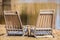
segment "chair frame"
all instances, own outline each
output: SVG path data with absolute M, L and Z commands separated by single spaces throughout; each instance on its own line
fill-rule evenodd
M 55 21 L 54 20 L 54 14 L 52 14 L 56 11 L 53 9 L 54 10 L 50 9 L 51 10 L 47 9 L 47 11 L 45 8 L 44 10 L 40 10 L 40 13 L 38 15 L 37 23 L 33 31 L 34 31 L 33 35 L 34 33 L 34 37 L 38 38 L 39 37 L 54 37 L 53 32 L 53 24 L 50 25 L 52 25 L 51 28 L 39 28 L 38 24 L 39 26 L 39 16 L 45 14 L 51 14 L 52 16 L 52 21 Z M 44 36 L 36 35 L 35 31 L 36 32 L 40 30 L 41 31 L 46 31 L 44 30 L 49 31 L 51 31 L 51 35 Z M 54 22 L 50 22 L 52 23 Z M 32 28 L 31 27 L 31 29 L 32 29 Z
M 19 15 L 17 14 L 19 13 L 16 14 L 15 12 L 11 11 L 4 11 L 4 12 L 5 24 L 6 24 L 5 27 L 7 27 L 7 23 L 5 22 L 7 22 L 5 16 L 6 15 L 14 15 L 18 16 L 19 19 L 19 21 L 21 25 L 22 29 L 10 29 L 10 30 L 6 28 L 8 36 L 9 35 L 10 35 L 8 32 L 12 31 L 10 32 L 14 31 L 14 32 L 18 31 L 22 31 L 23 34 L 21 35 L 24 36 L 25 35 L 24 28 L 23 27 L 25 26 L 23 26 Z M 15 37 L 15 34 L 11 34 L 14 35 Z M 9 26 L 9 25 L 8 24 L 8 26 Z M 12 25 L 12 27 L 13 27 L 13 26 Z M 17 35 L 18 35 L 18 34 L 17 33 Z

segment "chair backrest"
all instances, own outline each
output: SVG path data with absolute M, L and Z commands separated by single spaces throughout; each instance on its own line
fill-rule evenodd
M 4 15 L 6 26 L 7 29 L 22 29 L 22 23 L 20 17 L 17 12 L 9 11 L 4 11 Z
M 53 18 L 54 10 L 40 10 L 40 14 L 39 12 L 37 22 L 36 26 L 42 28 L 52 28 L 53 20 Z

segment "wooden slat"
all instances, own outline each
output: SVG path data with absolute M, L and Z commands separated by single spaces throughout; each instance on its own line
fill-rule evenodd
M 46 27 L 44 28 L 49 28 L 50 27 L 51 29 L 52 24 L 51 23 L 52 19 L 53 21 L 52 16 L 53 18 L 52 14 L 41 14 L 39 17 L 38 22 L 39 20 L 38 26 L 43 28 Z
M 37 38 L 42 37 L 46 37 L 44 38 L 48 37 L 52 38 L 54 36 L 50 35 L 45 35 L 47 36 L 34 36 Z
M 35 28 L 38 30 L 51 30 L 51 28 Z
M 20 21 L 18 14 L 15 14 L 15 11 L 14 13 L 12 12 L 8 13 L 10 12 L 5 12 L 4 16 L 5 18 L 6 24 L 6 28 L 9 29 L 18 29 L 22 28 Z M 10 16 L 10 14 L 11 14 L 11 15 Z
M 6 17 L 7 21 L 6 19 L 7 23 L 5 24 L 10 25 L 11 25 L 15 28 L 16 25 L 18 29 L 20 26 L 19 20 L 18 20 L 17 16 L 6 16 L 7 18 Z

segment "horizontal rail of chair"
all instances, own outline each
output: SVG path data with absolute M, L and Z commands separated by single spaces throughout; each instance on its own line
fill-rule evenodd
M 50 33 L 45 34 L 39 33 L 41 34 L 34 34 L 37 36 L 42 36 L 49 35 L 53 35 L 51 33 L 49 34 Z
M 43 37 L 51 37 L 52 38 L 54 36 L 50 35 L 47 35 L 43 36 L 35 36 L 36 38 Z
M 52 31 L 52 29 L 47 29 L 49 30 L 45 29 L 46 30 L 42 29 L 37 30 L 35 31 Z
M 21 26 L 19 25 L 17 26 L 7 26 L 4 28 L 9 29 L 18 29 L 16 28 L 20 29 Z M 21 29 L 22 29 L 22 28 L 21 27 Z
M 51 30 L 53 28 L 37 28 L 37 27 L 34 29 L 39 30 Z
M 18 15 L 13 13 L 11 14 L 4 14 L 7 15 Z
M 7 29 L 7 31 L 22 31 L 24 29 Z

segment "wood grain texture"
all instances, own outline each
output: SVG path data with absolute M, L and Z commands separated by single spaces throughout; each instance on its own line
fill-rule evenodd
M 17 14 L 16 15 L 10 14 L 12 15 L 8 15 L 4 14 L 5 22 L 6 24 L 6 28 L 11 29 L 18 29 L 22 28 L 22 26 L 20 22 L 21 18 L 20 20 Z
M 37 22 L 36 26 L 38 27 L 45 28 L 54 28 L 55 22 L 54 24 L 55 20 L 55 10 L 51 9 L 50 11 L 53 13 L 48 13 L 50 12 L 46 13 L 43 13 L 48 11 L 47 10 L 46 8 L 45 12 L 44 10 L 39 10 L 41 11 L 38 15 Z

